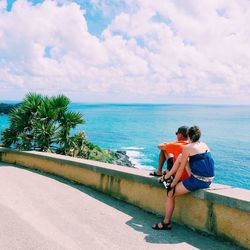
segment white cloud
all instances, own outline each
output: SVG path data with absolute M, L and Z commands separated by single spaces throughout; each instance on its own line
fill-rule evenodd
M 131 101 L 156 102 L 172 100 L 181 100 L 191 102 L 190 98 L 212 99 L 218 102 L 222 99 L 237 96 L 234 100 L 239 100 L 250 103 L 250 63 L 250 33 L 248 26 L 250 19 L 250 6 L 247 0 L 196 1 L 128 0 L 113 5 L 107 0 L 103 1 L 95 0 L 90 1 L 98 11 L 103 10 L 104 14 L 116 13 L 115 17 L 99 39 L 89 33 L 84 13 L 78 4 L 71 2 L 59 2 L 47 0 L 41 4 L 34 5 L 24 0 L 16 0 L 10 12 L 4 11 L 6 1 L 0 1 L 0 87 L 5 95 L 9 91 L 10 99 L 13 88 L 23 94 L 29 90 L 52 94 L 63 92 L 78 101 L 87 101 L 83 98 L 88 97 L 88 101 L 117 101 L 118 96 L 122 96 L 122 101 Z M 6 99 L 6 96 L 2 96 L 0 91 L 0 99 Z

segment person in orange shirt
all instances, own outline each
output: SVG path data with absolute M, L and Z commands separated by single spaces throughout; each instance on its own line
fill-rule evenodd
M 189 143 L 187 137 L 188 126 L 182 126 L 180 127 L 179 127 L 176 133 L 177 139 L 177 141 L 173 142 L 165 142 L 158 145 L 158 147 L 160 150 L 158 165 L 158 167 L 156 171 L 150 173 L 151 176 L 155 176 L 159 177 L 163 175 L 165 171 L 163 173 L 162 171 L 164 163 L 167 162 L 167 171 L 170 171 L 173 165 L 177 158 L 182 152 L 183 147 Z M 188 173 L 185 168 L 180 179 L 181 181 L 189 177 Z

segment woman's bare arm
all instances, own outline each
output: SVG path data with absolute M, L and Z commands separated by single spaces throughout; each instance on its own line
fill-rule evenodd
M 189 155 L 189 151 L 188 147 L 184 147 L 182 153 L 182 155 L 180 165 L 177 169 L 177 171 L 175 175 L 174 179 L 171 185 L 171 187 L 174 187 L 178 182 L 181 177 L 182 174 L 185 168 L 188 161 Z
M 166 174 L 165 178 L 167 179 L 168 178 L 176 173 L 180 165 L 180 162 L 177 160 L 176 160 L 173 166 L 170 171 L 167 171 Z

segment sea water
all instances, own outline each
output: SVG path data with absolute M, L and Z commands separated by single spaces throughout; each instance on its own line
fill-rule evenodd
M 70 105 L 71 111 L 80 112 L 84 117 L 86 123 L 77 127 L 73 132 L 85 131 L 89 140 L 102 147 L 117 150 L 126 150 L 131 160 L 137 168 L 142 168 L 149 171 L 157 167 L 159 151 L 157 145 L 162 142 L 175 141 L 176 137 L 175 133 L 178 127 L 184 125 L 190 126 L 195 125 L 200 126 L 202 133 L 202 140 L 208 144 L 215 161 L 215 182 L 217 183 L 250 189 L 250 106 L 232 106 L 210 105 L 168 105 L 134 104 L 75 104 Z M 8 116 L 0 116 L 0 132 L 9 125 Z

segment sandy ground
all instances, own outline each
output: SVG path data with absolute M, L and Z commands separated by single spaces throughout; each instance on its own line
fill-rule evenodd
M 57 177 L 33 171 L 7 164 L 0 163 L 0 250 L 17 249 L 22 249 L 26 250 L 33 249 L 106 249 L 191 249 L 238 249 L 226 242 L 219 241 L 211 237 L 201 235 L 187 228 L 174 224 L 174 228 L 170 231 L 156 231 L 151 229 L 151 224 L 159 222 L 161 218 L 126 203 L 122 202 L 83 186 L 75 184 Z

